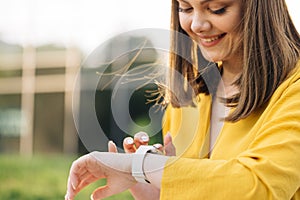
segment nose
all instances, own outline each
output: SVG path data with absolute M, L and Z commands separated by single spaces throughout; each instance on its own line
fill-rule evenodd
M 195 33 L 200 33 L 210 30 L 211 26 L 211 24 L 209 20 L 203 15 L 199 13 L 195 13 L 192 19 L 191 28 L 191 30 Z

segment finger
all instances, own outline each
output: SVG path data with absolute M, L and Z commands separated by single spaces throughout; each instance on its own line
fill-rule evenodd
M 87 171 L 86 173 L 82 174 L 79 176 L 78 177 L 78 182 L 79 180 L 78 185 L 75 189 L 77 189 L 81 183 L 82 182 L 86 179 L 90 177 L 91 177 L 91 173 Z
M 89 161 L 87 160 L 92 158 L 88 155 L 85 155 L 74 161 L 70 169 L 70 171 L 68 179 L 68 184 L 67 189 L 68 199 L 73 199 L 75 196 L 80 190 L 78 190 L 78 186 L 80 183 L 80 179 L 79 177 L 87 173 L 87 170 L 85 170 L 87 166 L 86 166 L 88 162 Z
M 118 153 L 117 147 L 113 141 L 109 141 L 108 144 L 108 150 L 109 152 Z
M 99 179 L 92 175 L 89 175 L 89 176 L 82 180 L 75 191 L 77 193 L 90 184 L 98 180 L 99 180 Z
M 69 195 L 70 194 L 66 193 L 65 198 L 65 200 L 71 200 L 69 197 Z
M 153 145 L 156 149 L 162 152 L 164 151 L 164 148 L 162 144 L 157 143 Z
M 74 172 L 76 174 L 83 174 L 87 172 L 87 170 L 84 166 L 84 168 L 79 168 L 78 171 Z
M 176 154 L 176 149 L 173 143 L 171 134 L 168 132 L 164 138 L 164 145 L 165 155 L 170 156 L 175 156 Z
M 149 139 L 149 137 L 147 133 L 143 132 L 139 132 L 135 134 L 134 137 L 134 141 L 136 148 L 139 148 L 140 145 L 148 145 Z
M 171 132 L 167 132 L 167 133 L 164 138 L 164 146 L 168 145 L 171 141 L 172 143 L 172 137 L 170 133 Z
M 128 153 L 134 153 L 136 150 L 134 143 L 134 142 L 133 138 L 129 137 L 126 137 L 123 141 L 123 147 L 125 152 Z
M 91 199 L 94 200 L 98 200 L 103 199 L 107 197 L 109 197 L 115 194 L 122 192 L 123 190 L 119 188 L 117 188 L 113 186 L 106 185 L 101 187 L 100 187 L 93 191 L 92 196 L 91 194 Z
M 92 195 L 91 196 L 91 200 L 99 200 L 112 195 L 113 194 L 110 194 L 109 190 L 107 185 L 100 187 L 93 191 Z
M 69 196 L 75 191 L 79 183 L 79 179 L 78 181 L 80 175 L 85 173 L 86 171 L 84 167 L 83 166 L 81 167 L 79 162 L 77 160 L 75 161 L 74 161 L 71 167 L 68 179 L 68 190 Z
M 78 190 L 79 185 L 80 185 L 82 180 L 86 178 L 84 177 L 87 177 L 89 173 L 86 168 L 80 168 L 78 171 L 74 172 L 73 172 L 77 177 L 77 179 L 76 180 L 72 180 L 72 182 L 70 177 L 72 176 L 69 176 L 70 182 L 70 189 L 71 187 L 74 191 Z
M 93 176 L 91 176 L 79 184 L 76 190 L 73 191 L 75 192 L 69 193 L 71 192 L 67 192 L 67 194 L 65 196 L 65 200 L 73 200 L 77 194 L 78 193 L 84 188 L 90 184 L 98 180 L 98 179 Z
M 82 169 L 84 168 L 77 167 L 75 163 L 75 161 L 72 165 L 68 179 L 67 192 L 66 199 L 68 200 L 72 200 L 75 196 L 77 193 L 76 191 L 78 187 L 80 181 L 79 178 L 78 174 L 79 174 L 84 171 L 87 171 Z
M 70 191 L 73 190 L 75 190 L 72 186 L 71 184 L 70 177 L 68 177 L 67 187 L 67 191 L 65 196 L 65 200 L 71 200 L 70 196 Z M 74 191 L 71 192 L 72 194 Z

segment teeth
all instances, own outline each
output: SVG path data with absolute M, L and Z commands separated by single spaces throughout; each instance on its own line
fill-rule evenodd
M 203 41 L 209 43 L 214 41 L 220 38 L 222 36 L 216 36 L 216 37 L 204 39 L 202 39 Z

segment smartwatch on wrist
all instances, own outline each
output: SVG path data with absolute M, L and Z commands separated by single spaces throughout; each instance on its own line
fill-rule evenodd
M 153 146 L 141 145 L 136 151 L 133 156 L 132 159 L 132 175 L 136 180 L 137 182 L 144 183 L 150 183 L 150 182 L 146 177 L 145 175 L 143 165 L 144 167 L 144 160 L 147 153 L 160 154 L 160 151 L 156 148 Z

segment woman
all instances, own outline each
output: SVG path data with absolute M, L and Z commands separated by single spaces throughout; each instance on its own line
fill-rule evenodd
M 86 185 L 101 178 L 107 178 L 107 185 L 94 191 L 91 199 L 100 199 L 120 192 L 130 188 L 134 195 L 139 199 L 149 199 L 150 194 L 154 193 L 162 199 L 293 199 L 300 200 L 300 64 L 299 59 L 300 37 L 290 17 L 284 0 L 272 0 L 266 1 L 250 0 L 173 0 L 171 29 L 189 36 L 194 42 L 182 42 L 180 37 L 174 34 L 172 48 L 175 52 L 182 51 L 187 57 L 192 58 L 192 63 L 175 54 L 171 55 L 171 65 L 186 78 L 181 82 L 175 79 L 175 75 L 170 75 L 171 90 L 177 92 L 168 94 L 169 105 L 165 115 L 164 133 L 169 132 L 172 136 L 165 134 L 166 156 L 148 153 L 144 154 L 142 165 L 144 178 L 151 184 L 137 183 L 136 174 L 132 173 L 138 154 L 127 154 L 94 152 L 84 156 L 75 161 L 70 170 L 66 199 L 72 199 Z M 212 67 L 201 67 L 197 70 L 199 51 L 209 61 L 218 63 L 221 79 L 212 75 Z M 140 143 L 141 133 L 132 141 L 127 138 L 124 142 L 124 147 L 127 152 L 133 152 L 142 144 L 147 144 L 147 139 Z M 115 146 L 110 142 L 110 151 L 115 151 Z M 195 127 L 192 122 L 196 117 L 198 121 Z M 186 88 L 187 84 L 192 86 L 192 92 Z M 186 138 L 191 138 L 186 144 Z M 220 125 L 220 118 L 224 119 Z M 205 77 L 209 77 L 209 83 Z

